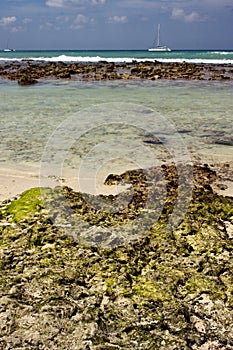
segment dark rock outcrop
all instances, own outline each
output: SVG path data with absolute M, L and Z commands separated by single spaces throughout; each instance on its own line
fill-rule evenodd
M 23 75 L 21 76 L 20 76 L 18 80 L 18 84 L 22 86 L 28 85 L 32 85 L 37 83 L 39 81 L 35 79 L 34 78 L 27 75 Z
M 232 80 L 233 78 L 231 65 L 227 65 L 223 67 L 219 65 L 204 64 L 178 63 L 143 62 L 121 63 L 110 63 L 103 61 L 93 64 L 89 63 L 39 62 L 35 62 L 26 60 L 20 63 L 16 62 L 4 64 L 0 68 L 0 76 L 13 80 L 18 80 L 21 85 L 28 85 L 39 79 L 51 78 L 62 79 L 71 79 L 73 78 L 86 81 L 99 80 L 113 80 L 120 79 L 124 80 L 135 79 L 143 79 L 150 80 L 165 79 L 212 80 Z
M 207 165 L 193 167 L 194 183 L 193 195 L 183 221 L 172 231 L 165 228 L 176 202 L 178 184 L 178 175 L 174 166 L 163 166 L 166 181 L 167 197 L 161 216 L 150 229 L 130 242 L 104 248 L 101 243 L 107 236 L 98 236 L 102 228 L 113 228 L 117 225 L 123 229 L 126 222 L 137 220 L 137 215 L 143 207 L 148 194 L 145 174 L 140 170 L 129 171 L 121 175 L 110 175 L 105 182 L 110 184 L 124 180 L 132 184 L 133 198 L 123 213 L 111 213 L 97 208 L 98 198 L 74 192 L 70 188 L 34 189 L 24 192 L 16 201 L 2 203 L 0 210 L 0 349 L 9 349 L 93 350 L 108 349 L 211 350 L 216 349 L 231 350 L 233 345 L 232 321 L 233 317 L 233 258 L 233 198 L 220 196 L 213 192 L 211 187 L 217 176 Z M 94 244 L 86 244 L 90 230 L 83 236 L 87 224 L 94 228 Z M 114 203 L 116 196 L 100 197 Z M 75 219 L 81 219 L 79 227 Z M 156 200 L 161 200 L 159 191 Z

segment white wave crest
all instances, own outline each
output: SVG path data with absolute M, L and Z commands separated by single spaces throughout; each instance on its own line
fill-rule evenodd
M 110 63 L 132 63 L 133 61 L 140 62 L 153 62 L 155 61 L 169 63 L 176 63 L 176 62 L 180 63 L 185 62 L 189 63 L 206 64 L 233 64 L 233 59 L 215 59 L 189 58 L 191 59 L 183 58 L 150 58 L 146 57 L 142 58 L 124 57 L 109 57 L 109 58 L 97 56 L 91 57 L 93 56 L 75 56 L 59 55 L 61 56 L 49 57 L 32 57 L 16 58 L 12 58 L 0 57 L 0 61 L 19 61 L 17 62 L 26 61 L 34 61 L 57 62 L 69 62 L 97 63 L 103 61 Z
M 208 53 L 210 53 L 210 54 L 225 55 L 232 55 L 233 53 L 232 51 L 212 51 Z

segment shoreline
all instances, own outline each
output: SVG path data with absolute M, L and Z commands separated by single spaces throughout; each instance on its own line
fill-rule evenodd
M 101 61 L 97 63 L 76 63 L 58 62 L 36 61 L 26 59 L 21 62 L 16 61 L 0 63 L 0 79 L 4 79 L 12 81 L 18 81 L 18 85 L 31 85 L 47 79 L 72 81 L 72 80 L 88 82 L 88 81 L 125 80 L 137 81 L 142 80 L 154 81 L 157 80 L 179 80 L 206 81 L 233 82 L 233 64 L 200 64 L 181 62 L 183 63 L 162 63 L 158 61 L 150 62 L 151 61 L 140 62 L 134 61 L 131 63 L 110 63 L 106 61 Z M 39 187 L 40 181 L 39 169 L 26 169 L 12 168 L 8 167 L 0 169 L 0 201 L 17 196 L 25 190 L 34 187 Z M 215 190 L 222 195 L 228 195 L 233 196 L 232 182 L 220 169 L 222 185 L 216 183 Z M 193 159 L 193 163 L 214 163 L 210 167 L 222 169 L 224 163 L 229 163 L 232 169 L 231 159 L 226 157 L 218 161 L 207 160 L 210 156 L 205 157 L 203 161 L 197 160 L 204 158 L 196 154 Z M 80 190 L 72 185 L 78 180 L 73 176 L 64 179 L 52 179 L 54 186 L 61 184 L 69 186 L 78 191 Z M 103 194 L 114 194 L 108 191 Z M 98 194 L 101 193 L 99 189 Z
M 125 186 L 107 186 L 103 183 L 107 177 L 106 174 L 99 174 L 96 179 L 89 177 L 80 180 L 75 176 L 77 171 L 73 170 L 69 170 L 67 174 L 61 178 L 56 176 L 52 174 L 45 179 L 40 178 L 40 170 L 35 168 L 24 170 L 20 168 L 14 168 L 10 167 L 8 168 L 0 168 L 0 203 L 10 201 L 15 198 L 17 198 L 25 191 L 33 188 L 40 187 L 48 187 L 53 188 L 57 186 L 68 186 L 73 190 L 77 192 L 86 193 L 94 195 L 116 195 L 126 188 Z M 43 186 L 40 186 L 42 182 Z
M 0 203 L 9 201 L 20 196 L 25 191 L 37 187 L 41 187 L 41 182 L 39 169 L 33 168 L 28 168 L 24 170 L 21 168 L 6 167 L 0 169 Z M 107 177 L 106 174 L 101 174 L 95 179 L 88 177 L 81 181 L 81 189 L 79 186 L 79 179 L 75 176 L 76 172 L 75 170 L 70 170 L 63 178 L 59 178 L 52 175 L 45 181 L 49 187 L 53 188 L 57 186 L 67 186 L 76 192 L 87 193 L 94 195 L 117 195 L 126 187 L 116 186 L 107 186 L 103 183 Z M 214 192 L 223 196 L 233 197 L 233 162 L 224 162 L 226 163 L 207 164 L 211 169 L 217 173 L 217 180 L 212 183 L 211 186 Z M 197 164 L 201 166 L 206 164 L 199 162 L 193 162 L 193 166 L 197 165 Z
M 155 60 L 153 62 L 149 61 L 142 62 L 132 61 L 132 63 L 117 63 L 104 61 L 100 61 L 96 63 L 75 63 L 59 62 L 35 61 L 26 59 L 21 62 L 16 61 L 0 63 L 0 78 L 5 78 L 11 80 L 17 80 L 20 86 L 36 84 L 42 79 L 52 78 L 57 79 L 88 81 L 125 80 L 158 80 L 162 79 L 173 80 L 179 79 L 190 80 L 223 81 L 233 81 L 233 65 L 228 63 L 220 64 L 189 63 L 185 62 L 166 63 Z
M 83 177 L 76 162 L 63 162 L 58 171 L 48 156 L 47 167 L 38 161 L 39 148 L 34 157 L 24 157 L 16 152 L 3 158 L 0 171 L 0 251 L 1 260 L 0 325 L 0 348 L 9 349 L 90 349 L 95 350 L 110 349 L 175 349 L 205 350 L 209 349 L 229 350 L 233 341 L 232 323 L 233 309 L 232 279 L 233 209 L 233 179 L 232 138 L 227 129 L 227 135 L 217 142 L 223 142 L 228 148 L 207 147 L 207 151 L 198 147 L 192 147 L 187 163 L 183 157 L 164 156 L 162 161 L 147 169 L 135 169 L 140 162 L 114 166 L 110 156 L 100 157 L 106 165 L 101 164 L 95 172 L 92 167 L 83 167 Z M 84 66 L 80 73 L 71 74 L 67 65 L 60 64 L 35 67 L 28 63 L 13 70 L 12 65 L 3 77 L 18 81 L 20 86 L 33 84 L 51 74 L 48 79 L 105 79 L 175 79 L 182 74 L 191 80 L 207 80 L 207 76 L 195 75 L 195 67 L 181 65 L 174 72 L 161 69 L 159 77 L 155 78 L 154 73 L 158 68 L 157 64 L 117 70 L 119 66 L 99 65 L 100 71 L 93 71 L 95 65 Z M 14 129 L 12 138 L 22 138 L 10 114 L 6 114 L 6 131 L 8 119 Z M 219 128 L 224 131 L 232 116 L 227 114 Z M 27 93 L 26 108 L 30 90 L 16 87 L 21 96 Z M 19 144 L 9 143 L 8 148 L 13 152 Z M 225 80 L 226 70 L 218 76 L 218 80 Z M 90 157 L 96 162 L 97 147 Z M 32 154 L 39 143 L 28 149 Z M 81 146 L 76 148 L 88 159 Z M 230 109 L 231 103 L 227 104 L 221 111 Z M 121 184 L 125 184 L 122 190 L 115 194 Z M 97 191 L 94 195 L 88 195 L 88 190 Z M 104 188 L 108 189 L 106 196 L 101 194 Z M 45 138 L 44 127 L 39 134 Z M 12 105 L 12 110 L 18 107 L 17 103 Z M 207 133 L 211 130 L 206 122 Z M 159 140 L 151 139 L 156 145 Z M 28 146 L 22 142 L 21 148 Z M 50 187 L 43 190 L 37 187 Z M 46 117 L 54 114 L 45 113 Z M 40 101 L 44 101 L 41 94 Z

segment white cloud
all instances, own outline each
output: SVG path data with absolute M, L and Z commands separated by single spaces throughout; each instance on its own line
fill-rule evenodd
M 11 32 L 15 33 L 21 31 L 23 31 L 23 27 L 21 26 L 17 26 L 19 27 L 13 27 L 11 30 Z
M 233 6 L 233 0 L 204 0 L 204 2 L 206 2 L 208 4 L 218 6 Z
M 127 16 L 111 16 L 113 17 L 109 17 L 108 21 L 110 22 L 108 23 L 118 23 L 116 24 L 120 23 L 123 24 L 128 22 L 128 20 Z
M 32 19 L 28 18 L 25 18 L 22 20 L 23 24 L 27 24 L 32 22 Z
M 7 28 L 7 30 L 14 33 L 22 31 L 26 30 L 25 29 L 25 25 L 31 22 L 32 22 L 32 20 L 28 18 L 26 18 L 22 19 L 21 24 L 21 26 L 19 23 L 15 15 L 10 17 L 4 17 L 0 19 L 0 26 L 4 28 Z
M 50 7 L 85 7 L 91 5 L 101 5 L 105 4 L 106 0 L 46 0 L 46 5 Z
M 65 6 L 65 2 L 67 1 L 61 0 L 47 0 L 46 3 L 47 6 L 52 7 L 61 7 Z
M 88 17 L 81 14 L 78 14 L 80 15 L 76 15 L 78 16 L 76 17 L 74 22 L 77 24 L 85 24 L 89 22 L 89 18 Z
M 0 19 L 0 26 L 7 26 L 15 22 L 16 21 L 16 17 L 14 16 L 10 17 L 4 17 Z
M 122 0 L 117 2 L 121 3 L 120 4 L 121 8 L 140 8 L 145 10 L 146 9 L 157 9 L 161 7 L 161 0 L 157 1 L 145 0 Z
M 73 29 L 79 29 L 86 25 L 87 24 L 91 24 L 95 23 L 95 22 L 94 18 L 91 18 L 81 14 L 78 14 L 75 19 L 73 23 L 70 28 Z
M 70 19 L 69 16 L 58 16 L 57 15 L 56 20 L 60 22 L 65 23 L 69 22 Z
M 50 29 L 54 26 L 53 25 L 52 23 L 48 21 L 49 22 L 45 22 L 45 23 L 40 25 L 39 29 L 41 30 L 45 30 Z
M 180 20 L 185 22 L 192 23 L 190 22 L 195 22 L 203 20 L 203 18 L 197 13 L 199 12 L 193 11 L 189 13 L 184 13 L 186 12 L 182 9 L 178 8 L 174 8 L 172 11 L 172 13 L 171 17 L 174 19 Z

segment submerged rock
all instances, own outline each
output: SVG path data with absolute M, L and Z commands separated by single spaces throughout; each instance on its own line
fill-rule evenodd
M 214 143 L 219 144 L 233 146 L 233 137 L 225 137 L 227 136 L 220 138 L 214 141 Z
M 35 79 L 29 76 L 25 75 L 21 76 L 18 80 L 18 84 L 22 86 L 28 85 L 32 85 L 37 83 L 38 81 Z

